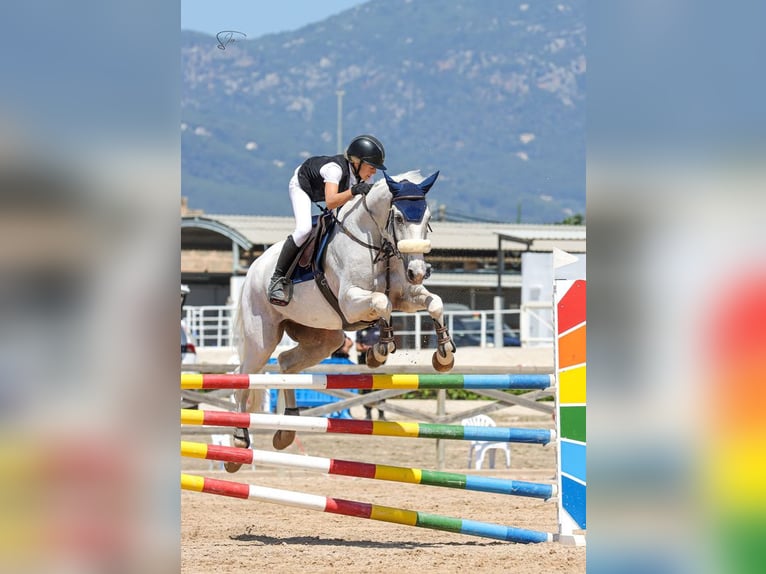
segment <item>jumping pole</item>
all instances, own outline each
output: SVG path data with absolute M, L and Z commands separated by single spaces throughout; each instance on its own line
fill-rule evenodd
M 549 533 L 445 516 L 316 495 L 185 474 L 181 474 L 181 488 L 186 490 L 273 503 L 306 509 L 411 526 L 451 532 L 517 543 L 533 543 L 550 542 L 554 540 L 554 535 Z
M 401 467 L 269 451 L 212 445 L 194 442 L 181 441 L 181 456 L 226 462 L 297 468 L 327 474 L 450 488 L 536 498 L 547 500 L 556 494 L 556 489 L 554 485 L 444 472 L 413 468 Z
M 345 390 L 352 389 L 371 390 L 394 389 L 405 390 L 442 389 L 544 390 L 554 386 L 556 378 L 552 375 L 538 374 L 395 374 L 283 374 L 275 373 L 253 374 L 208 374 L 182 373 L 181 378 L 181 389 L 188 390 L 215 389 L 278 389 Z
M 556 431 L 548 429 L 525 429 L 498 427 L 486 427 L 404 422 L 357 420 L 251 413 L 240 413 L 187 409 L 181 409 L 181 424 L 192 425 L 209 425 L 272 430 L 285 430 L 311 432 L 405 437 L 410 438 L 426 438 L 481 441 L 547 444 L 556 438 Z

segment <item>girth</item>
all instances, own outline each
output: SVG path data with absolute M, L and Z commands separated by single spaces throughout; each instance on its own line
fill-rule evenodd
M 319 217 L 317 224 L 315 252 L 311 262 L 311 267 L 314 277 L 316 283 L 326 300 L 333 308 L 341 319 L 344 330 L 353 331 L 359 330 L 376 324 L 379 320 L 369 321 L 361 321 L 349 323 L 342 311 L 339 304 L 339 300 L 328 284 L 324 270 L 324 263 L 331 232 L 337 222 L 332 212 L 326 209 Z

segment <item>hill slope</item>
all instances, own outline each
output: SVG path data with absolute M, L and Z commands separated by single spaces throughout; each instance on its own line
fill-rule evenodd
M 585 209 L 585 21 L 583 0 L 554 3 L 515 3 L 502 0 L 373 0 L 301 30 L 240 41 L 219 50 L 215 37 L 187 31 L 182 34 L 183 95 L 182 106 L 182 193 L 189 197 L 191 207 L 219 213 L 286 215 L 291 212 L 285 188 L 292 172 L 308 155 L 336 153 L 338 88 L 343 90 L 343 145 L 357 133 L 373 133 L 385 143 L 390 174 L 416 168 L 425 173 L 442 170 L 430 200 L 447 206 L 446 212 L 497 221 L 515 221 L 520 204 L 523 222 L 554 222 Z

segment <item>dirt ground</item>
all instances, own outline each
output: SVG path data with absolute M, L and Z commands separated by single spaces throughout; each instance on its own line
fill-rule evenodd
M 185 491 L 181 492 L 182 573 L 187 574 L 240 574 L 257 572 L 292 573 L 300 571 L 353 573 L 374 571 L 560 573 L 585 573 L 586 547 L 565 546 L 559 543 L 517 544 L 459 534 L 293 508 L 274 504 Z M 216 462 L 183 458 L 181 471 L 198 475 L 437 514 L 551 532 L 557 532 L 556 504 L 535 499 L 436 487 L 329 475 L 297 469 L 259 466 L 256 470 L 246 466 L 234 475 L 218 468 Z M 303 433 L 286 452 L 381 464 L 430 469 L 437 469 L 437 440 L 388 437 Z M 496 469 L 490 469 L 486 458 L 483 470 L 467 470 L 468 441 L 444 441 L 445 471 L 538 482 L 553 482 L 555 475 L 555 449 L 551 446 L 511 444 L 511 466 L 508 470 L 501 452 L 497 452 Z M 535 428 L 553 428 L 552 418 L 515 406 L 491 414 L 499 425 Z M 254 448 L 271 450 L 270 433 L 254 432 Z M 474 401 L 447 401 L 448 414 L 477 406 Z M 182 434 L 182 439 L 209 443 L 208 435 Z M 358 406 L 350 412 L 357 419 L 365 413 Z M 412 409 L 416 402 L 401 401 Z

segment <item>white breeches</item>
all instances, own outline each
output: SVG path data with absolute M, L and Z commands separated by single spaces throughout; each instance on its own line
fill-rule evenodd
M 308 194 L 299 186 L 297 175 L 293 175 L 289 183 L 289 195 L 292 205 L 295 218 L 295 227 L 292 234 L 293 240 L 297 246 L 301 246 L 306 240 L 310 234 L 312 227 L 312 202 Z

